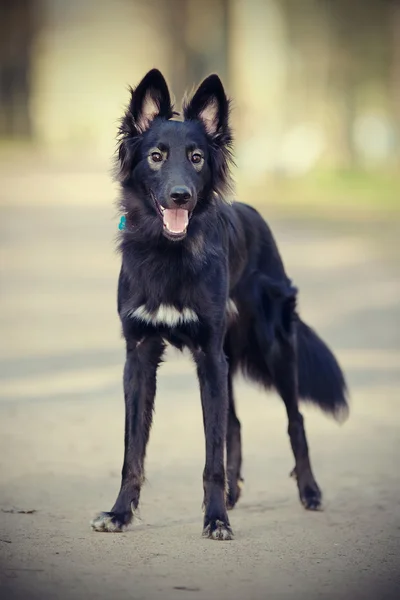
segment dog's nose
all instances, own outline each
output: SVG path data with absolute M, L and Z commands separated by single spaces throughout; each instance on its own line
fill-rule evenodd
M 192 196 L 191 192 L 189 188 L 185 186 L 174 186 L 171 190 L 170 195 L 171 199 L 179 206 L 185 204 L 189 201 Z

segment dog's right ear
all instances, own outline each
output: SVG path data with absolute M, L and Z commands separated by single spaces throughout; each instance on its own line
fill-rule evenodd
M 124 118 L 125 131 L 129 130 L 132 136 L 139 135 L 148 129 L 153 121 L 156 117 L 171 118 L 173 114 L 170 95 L 166 81 L 160 71 L 156 69 L 151 69 L 145 76 L 135 89 L 131 89 L 131 98 L 129 106 Z
M 174 115 L 169 90 L 166 82 L 160 71 L 156 69 L 152 69 L 145 76 L 136 88 L 131 90 L 131 97 L 129 105 L 124 116 L 121 121 L 118 134 L 118 178 L 123 181 L 128 177 L 135 159 L 135 155 L 141 135 L 148 129 L 155 118 L 160 117 L 169 119 Z

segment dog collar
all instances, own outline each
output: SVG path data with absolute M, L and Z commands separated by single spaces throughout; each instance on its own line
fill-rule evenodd
M 120 231 L 124 230 L 126 227 L 126 216 L 121 216 L 119 223 L 118 228 Z

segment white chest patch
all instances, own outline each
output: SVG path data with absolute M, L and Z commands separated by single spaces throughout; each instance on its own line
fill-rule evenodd
M 144 304 L 128 313 L 130 317 L 135 318 L 149 324 L 156 325 L 166 325 L 172 327 L 182 324 L 191 322 L 194 323 L 199 321 L 198 315 L 192 309 L 185 307 L 180 311 L 172 305 L 162 304 L 154 311 L 149 311 Z M 235 303 L 232 299 L 228 299 L 226 306 L 226 311 L 228 318 L 232 320 L 238 317 L 238 310 Z
M 239 314 L 239 312 L 235 302 L 231 299 L 229 298 L 226 304 L 226 312 L 229 319 L 233 320 L 237 318 Z
M 146 306 L 142 305 L 129 313 L 129 316 L 153 325 L 165 325 L 173 327 L 179 324 L 194 322 L 198 322 L 198 316 L 192 309 L 185 307 L 180 311 L 172 305 L 161 304 L 156 310 L 151 312 L 147 310 Z

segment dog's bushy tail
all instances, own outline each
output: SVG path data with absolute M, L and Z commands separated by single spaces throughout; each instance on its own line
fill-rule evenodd
M 339 421 L 343 422 L 347 418 L 349 411 L 347 400 L 347 388 L 344 376 L 335 356 L 314 330 L 299 319 L 297 323 L 297 350 L 299 395 L 302 400 L 317 404 L 323 411 L 332 415 Z

